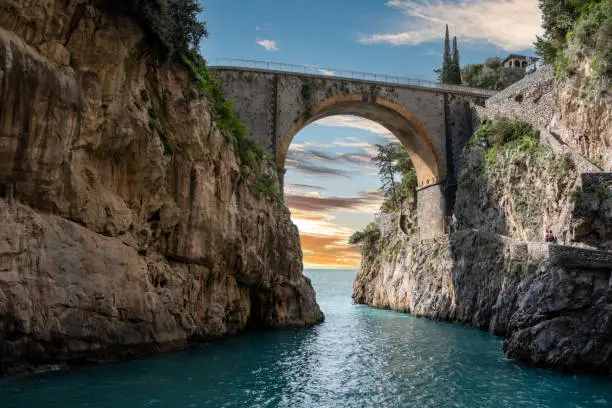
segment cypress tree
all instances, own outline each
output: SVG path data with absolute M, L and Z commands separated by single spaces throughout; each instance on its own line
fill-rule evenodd
M 459 57 L 459 53 L 457 45 L 457 39 L 455 35 L 453 39 L 452 59 L 451 64 L 452 68 L 451 71 L 451 75 L 449 83 L 456 84 L 461 84 L 461 73 Z
M 446 30 L 444 46 L 443 63 L 441 72 L 440 79 L 442 83 L 450 83 L 452 76 L 452 63 L 451 54 L 448 25 L 446 25 Z

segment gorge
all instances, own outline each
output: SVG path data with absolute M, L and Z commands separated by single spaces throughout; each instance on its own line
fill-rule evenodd
M 363 263 L 354 282 L 354 302 L 439 320 L 464 323 L 506 338 L 503 349 L 510 358 L 555 369 L 612 375 L 612 156 L 611 109 L 608 95 L 602 93 L 587 102 L 580 89 L 592 66 L 587 58 L 574 75 L 560 82 L 548 66 L 499 93 L 463 88 L 437 88 L 257 70 L 217 67 L 215 79 L 201 59 L 189 54 L 169 59 L 142 23 L 109 0 L 42 1 L 0 0 L 0 375 L 34 373 L 167 351 L 252 330 L 310 327 L 324 320 L 309 279 L 304 276 L 299 236 L 282 195 L 285 157 L 295 134 L 307 124 L 330 115 L 353 114 L 372 119 L 388 128 L 409 151 L 418 176 L 416 201 L 406 203 L 397 212 L 381 213 L 363 250 Z M 234 101 L 239 121 L 219 89 L 220 84 Z M 558 244 L 542 244 L 543 233 L 551 229 Z

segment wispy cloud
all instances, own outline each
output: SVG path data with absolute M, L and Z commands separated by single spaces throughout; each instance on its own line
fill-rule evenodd
M 361 148 L 361 152 L 343 153 L 332 153 L 332 152 L 306 148 L 298 150 L 289 150 L 287 157 L 288 162 L 292 160 L 297 163 L 311 165 L 312 161 L 317 161 L 341 166 L 345 165 L 353 167 L 365 168 L 369 169 L 375 166 L 371 160 L 375 153 L 375 149 L 370 149 L 371 145 L 363 142 L 353 142 L 341 143 L 342 142 L 333 145 L 343 147 L 357 147 Z M 296 165 L 295 168 L 299 169 L 300 167 Z M 347 176 L 350 173 L 346 172 Z
M 314 122 L 315 125 L 331 127 L 343 127 L 364 130 L 374 133 L 388 139 L 395 139 L 395 137 L 389 130 L 375 122 L 367 119 L 355 116 L 330 116 Z
M 335 218 L 329 214 L 325 213 L 305 211 L 295 208 L 291 208 L 291 216 L 293 221 L 298 227 L 300 231 L 300 237 L 302 249 L 304 256 L 304 263 L 307 268 L 350 268 L 354 269 L 359 266 L 360 256 L 358 247 L 348 245 L 348 239 L 354 231 L 350 229 L 334 223 Z
M 316 71 L 324 75 L 328 76 L 332 76 L 335 74 L 334 71 L 316 66 L 312 65 L 306 65 L 306 68 L 308 68 L 314 71 Z
M 360 196 L 347 198 L 341 197 L 323 197 L 319 195 L 302 195 L 290 194 L 286 196 L 286 201 L 290 208 L 302 211 L 320 213 L 340 210 L 362 212 L 371 214 L 377 211 L 383 199 L 382 193 L 378 191 L 368 191 L 366 192 L 361 192 Z
M 306 195 L 288 194 L 286 196 L 291 212 L 292 221 L 298 226 L 300 231 L 301 243 L 304 255 L 304 262 L 306 267 L 357 268 L 361 259 L 358 247 L 348 245 L 348 239 L 355 230 L 343 226 L 336 223 L 332 212 L 352 212 L 372 214 L 380 207 L 383 197 L 381 191 L 365 191 L 357 193 L 357 197 L 346 198 L 332 197 L 324 197 L 319 194 L 310 194 Z
M 269 23 L 265 23 L 263 24 L 259 24 L 255 25 L 255 30 L 259 32 L 266 32 L 270 30 L 271 24 Z
M 430 48 L 431 49 L 427 49 L 424 53 L 423 51 L 423 55 L 430 56 L 434 56 L 442 58 L 443 57 L 443 53 Z
M 333 236 L 317 235 L 302 233 L 300 237 L 304 255 L 303 260 L 306 268 L 340 268 L 355 269 L 359 267 L 361 257 L 359 247 L 347 245 L 348 236 L 339 237 Z
M 328 166 L 321 166 L 309 164 L 307 159 L 297 156 L 288 156 L 286 160 L 285 168 L 295 170 L 310 175 L 325 177 L 336 177 L 351 178 L 351 172 L 343 170 L 332 168 Z
M 531 48 L 537 34 L 541 34 L 541 13 L 536 0 L 462 0 L 455 2 L 444 0 L 389 0 L 386 5 L 400 10 L 407 19 L 403 24 L 404 28 L 391 33 L 377 33 L 359 36 L 359 41 L 363 44 L 375 44 L 386 43 L 394 45 L 415 45 L 430 41 L 439 40 L 443 37 L 445 24 L 449 24 L 452 32 L 462 41 L 486 41 L 504 50 L 511 51 Z
M 327 190 L 324 187 L 320 186 L 309 185 L 303 184 L 289 184 L 285 185 L 285 192 L 290 192 L 298 190 L 319 191 L 323 191 Z
M 255 42 L 260 45 L 268 51 L 272 52 L 280 50 L 279 49 L 277 45 L 277 41 L 273 40 L 266 39 L 262 39 L 258 38 Z

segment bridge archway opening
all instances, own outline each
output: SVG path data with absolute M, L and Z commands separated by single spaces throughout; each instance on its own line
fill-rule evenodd
M 299 230 L 305 268 L 359 268 L 361 257 L 359 247 L 348 244 L 351 235 L 356 231 L 361 231 L 374 221 L 385 198 L 380 188 L 380 179 L 375 164 L 369 159 L 376 153 L 375 144 L 384 144 L 397 141 L 390 132 L 372 121 L 351 115 L 335 115 L 308 124 L 296 134 L 287 153 L 286 170 L 284 174 L 284 198 L 289 207 L 292 220 Z
M 282 136 L 277 149 L 277 155 L 276 159 L 279 170 L 284 173 L 287 156 L 291 143 L 296 135 L 303 129 L 310 124 L 327 117 L 347 115 L 359 117 L 370 120 L 388 129 L 407 150 L 411 158 L 416 170 L 419 188 L 434 184 L 441 183 L 445 177 L 445 168 L 442 154 L 436 146 L 434 139 L 424 128 L 422 124 L 413 115 L 400 105 L 383 98 L 377 98 L 372 101 L 364 100 L 364 95 L 338 95 L 314 104 L 304 113 L 299 116 Z

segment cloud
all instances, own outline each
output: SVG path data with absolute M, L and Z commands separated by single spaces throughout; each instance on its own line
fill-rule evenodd
M 359 266 L 360 259 L 359 248 L 348 245 L 348 239 L 353 232 L 353 230 L 334 223 L 334 217 L 329 214 L 317 212 L 303 211 L 292 207 L 291 212 L 292 221 L 298 226 L 300 233 L 301 245 L 304 256 L 304 263 L 306 267 L 349 268 L 354 269 Z
M 259 24 L 255 25 L 255 30 L 261 32 L 267 32 L 271 28 L 271 24 L 269 23 L 265 23 L 263 24 Z
M 342 166 L 343 165 L 362 168 L 370 168 L 375 167 L 371 160 L 375 154 L 375 149 L 370 150 L 371 145 L 363 142 L 351 142 L 345 144 L 336 142 L 335 146 L 350 147 L 360 147 L 362 152 L 342 153 L 335 153 L 309 148 L 302 148 L 298 150 L 290 149 L 287 156 L 288 162 L 293 160 L 294 168 L 299 170 L 305 166 L 312 166 L 311 161 L 318 161 Z M 347 176 L 351 173 L 348 171 L 344 171 Z M 333 170 L 328 167 L 320 166 L 319 167 Z
M 346 171 L 332 168 L 324 166 L 318 166 L 309 164 L 303 159 L 299 157 L 293 157 L 289 156 L 286 160 L 286 164 L 285 165 L 286 169 L 292 169 L 306 174 L 319 176 L 326 177 L 339 177 L 350 178 L 351 172 Z
M 316 69 L 324 75 L 329 76 L 333 76 L 335 74 L 334 71 L 321 68 Z
M 423 55 L 430 56 L 434 56 L 442 58 L 443 57 L 443 53 L 442 52 L 429 48 L 431 49 L 427 49 L 424 53 L 423 51 Z
M 316 66 L 312 65 L 306 65 L 306 68 L 308 68 L 314 71 L 316 71 L 326 76 L 332 76 L 336 73 L 334 71 Z
M 400 10 L 407 18 L 405 29 L 390 33 L 377 33 L 359 36 L 359 42 L 363 44 L 376 44 L 387 43 L 393 45 L 415 45 L 431 41 L 437 41 L 443 38 L 445 24 L 449 24 L 452 34 L 457 36 L 461 41 L 486 41 L 506 51 L 514 51 L 532 48 L 532 44 L 541 32 L 541 13 L 536 0 L 460 0 L 456 2 L 437 0 L 389 0 L 386 5 Z
M 321 186 L 308 185 L 304 184 L 288 184 L 284 187 L 286 191 L 293 191 L 301 189 L 304 190 L 324 191 L 327 189 Z
M 290 149 L 293 151 L 302 151 L 307 150 L 311 148 L 320 148 L 322 149 L 331 148 L 335 145 L 331 144 L 328 144 L 311 142 L 293 142 L 295 143 L 291 143 Z
M 314 122 L 315 125 L 331 127 L 343 127 L 364 130 L 368 131 L 381 136 L 387 139 L 395 139 L 395 137 L 389 130 L 375 122 L 368 119 L 355 116 L 347 116 L 342 115 L 338 116 L 332 116 L 324 118 Z
M 342 197 L 335 197 L 309 196 L 293 194 L 286 195 L 286 200 L 293 213 L 294 210 L 306 212 L 322 213 L 339 210 L 353 212 L 363 212 L 369 214 L 376 212 L 384 198 L 382 193 L 378 191 L 366 191 L 358 193 L 361 196 L 348 198 Z
M 279 49 L 277 45 L 277 41 L 273 40 L 263 39 L 257 38 L 256 43 L 260 45 L 266 49 L 266 51 L 275 52 L 273 51 L 278 51 Z
M 359 247 L 347 245 L 348 237 L 325 236 L 301 233 L 300 237 L 303 253 L 303 260 L 306 268 L 339 268 L 358 269 L 361 259 L 360 251 Z
M 304 263 L 307 268 L 347 268 L 354 269 L 358 268 L 361 259 L 359 247 L 349 245 L 348 240 L 355 230 L 334 223 L 335 217 L 329 213 L 335 210 L 370 214 L 378 209 L 383 198 L 382 193 L 378 191 L 366 191 L 358 193 L 360 197 L 350 198 L 325 198 L 318 196 L 309 196 L 287 195 L 293 222 L 297 225 L 300 231 L 301 244 L 304 256 Z

